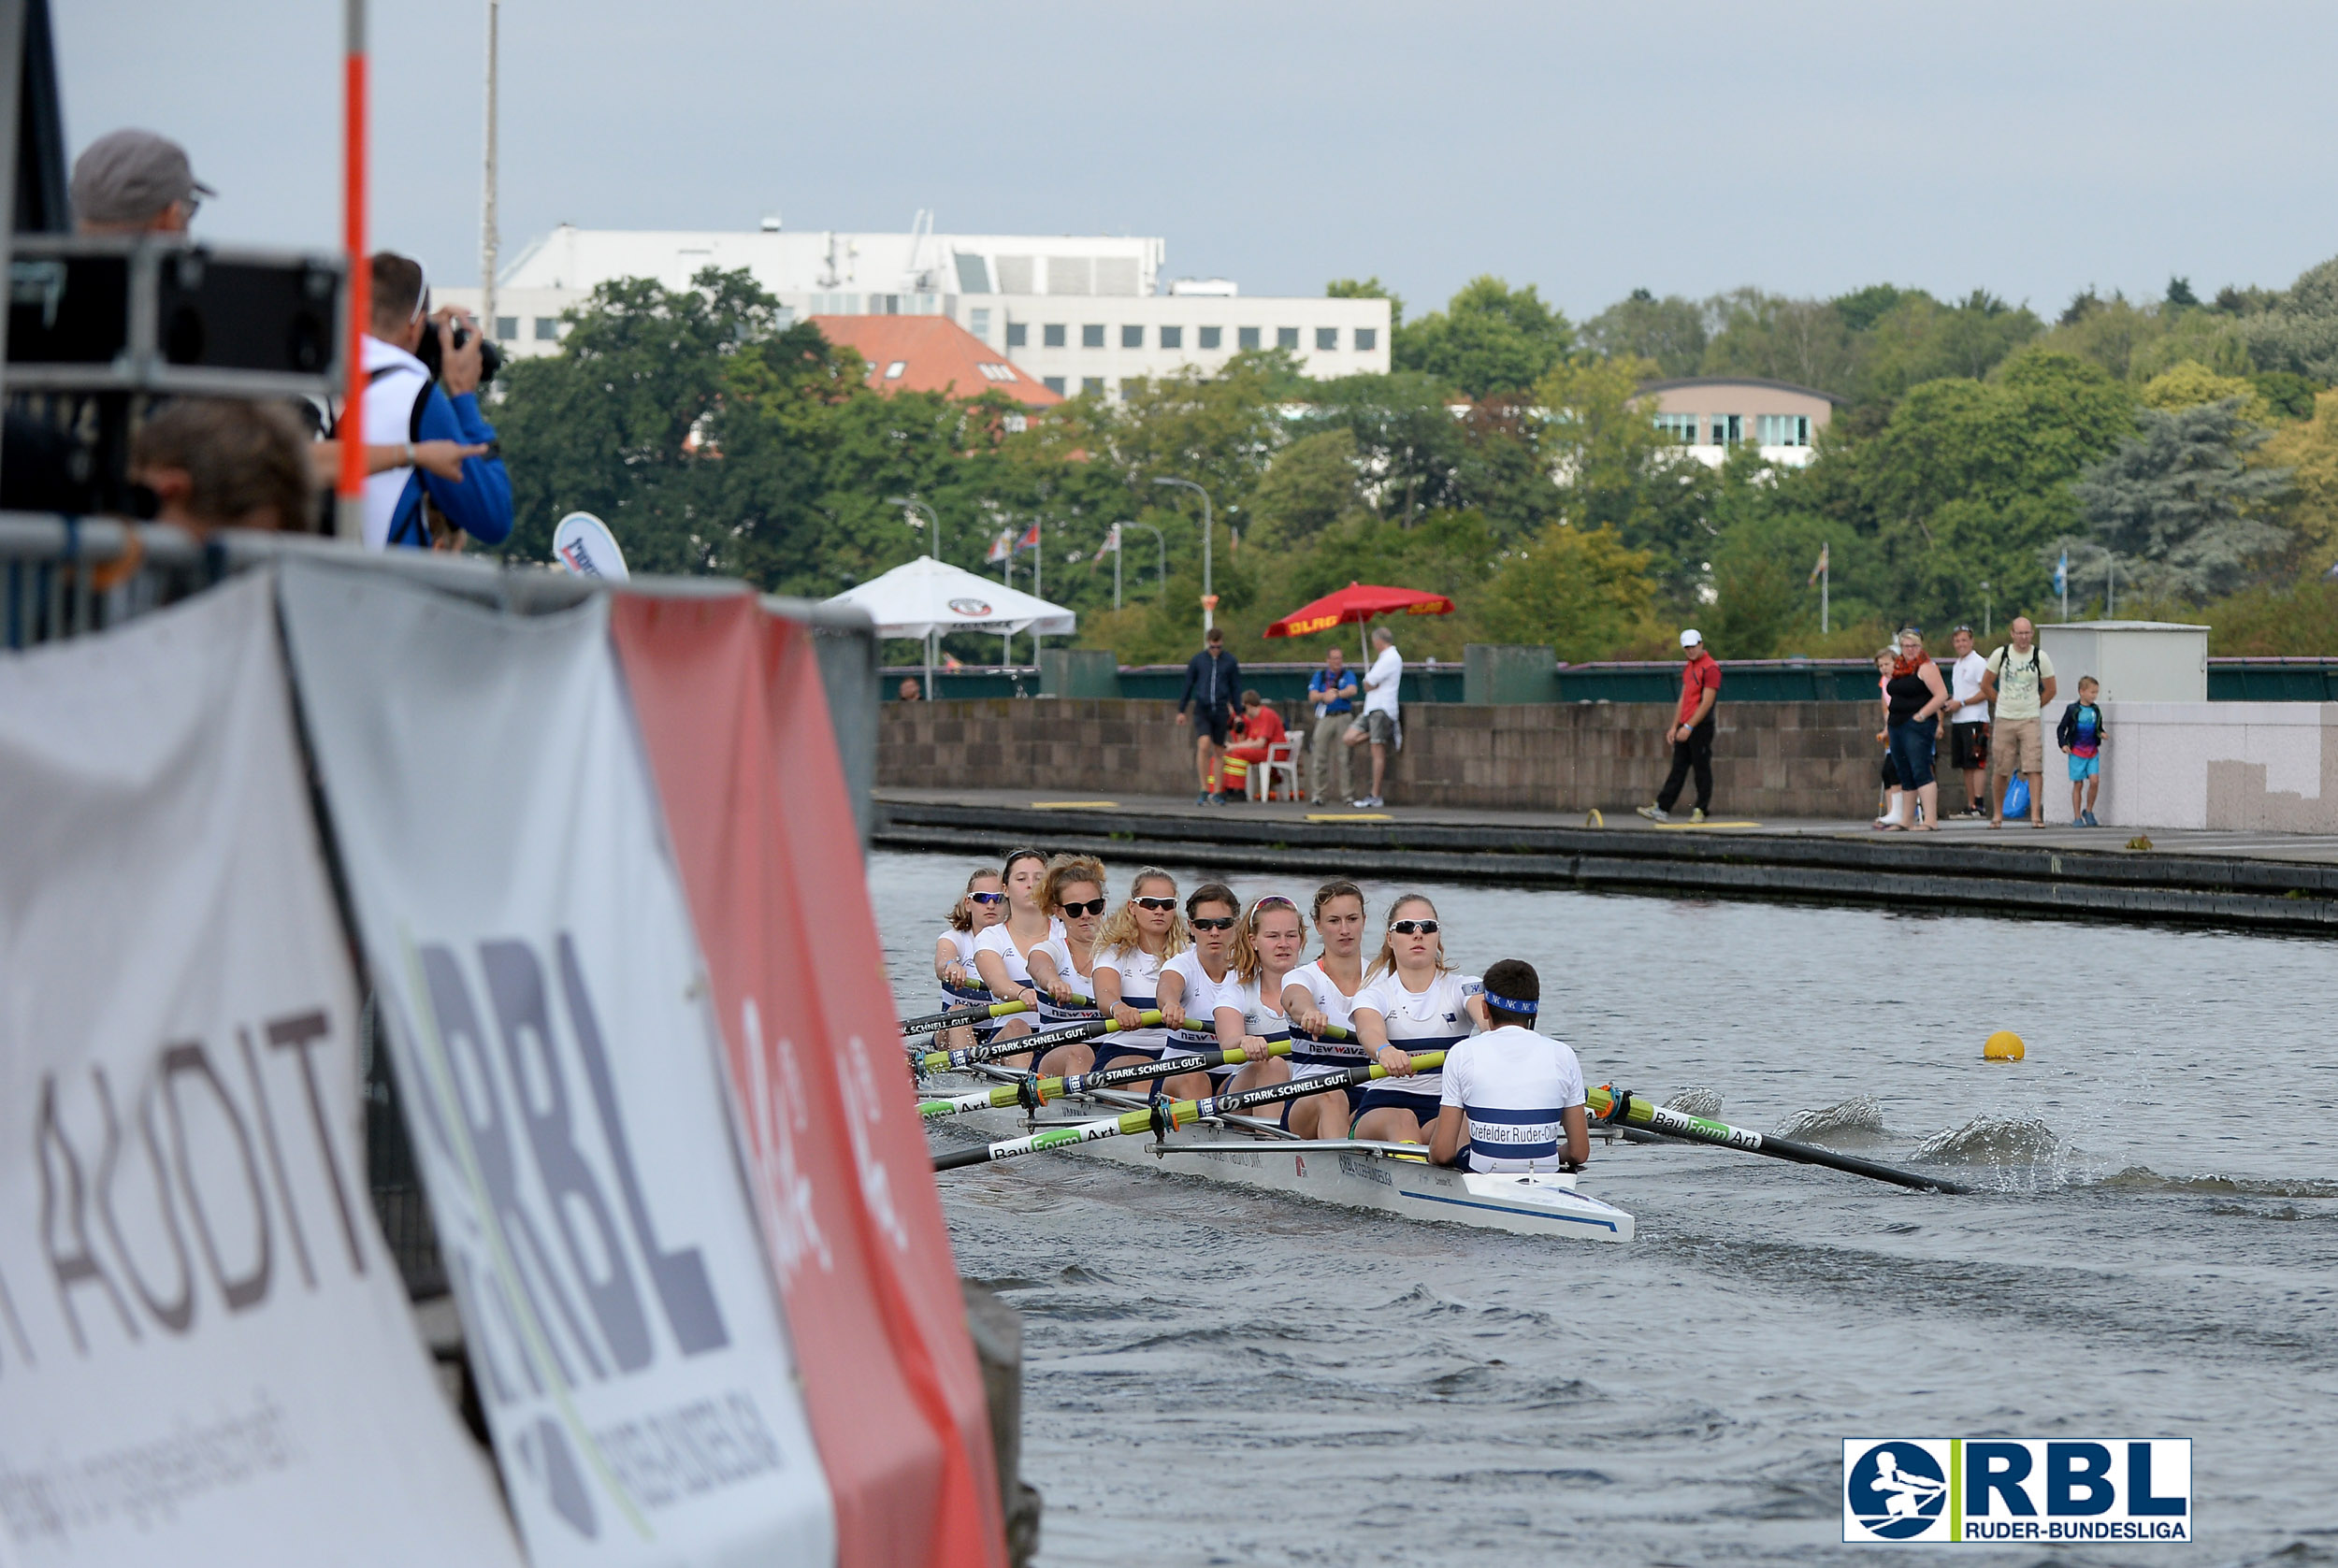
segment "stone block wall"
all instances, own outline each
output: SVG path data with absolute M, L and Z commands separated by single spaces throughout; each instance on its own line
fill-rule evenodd
M 1173 703 L 1134 699 L 982 699 L 885 704 L 880 717 L 878 783 L 901 788 L 1026 788 L 1044 799 L 1190 794 L 1195 786 L 1192 731 L 1176 724 Z M 1393 758 L 1386 796 L 1393 803 L 1549 811 L 1619 810 L 1652 799 L 1668 768 L 1667 704 L 1551 704 L 1497 705 L 1417 704 L 1404 708 L 1405 747 Z M 1874 705 L 1859 702 L 1730 702 L 1723 701 L 1714 752 L 1715 814 L 1760 817 L 1840 817 L 1872 813 L 1880 758 Z M 1358 788 L 1368 785 L 1368 754 L 1359 754 Z

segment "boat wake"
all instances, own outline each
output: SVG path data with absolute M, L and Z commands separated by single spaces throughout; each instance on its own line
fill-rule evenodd
M 2294 1179 L 2237 1178 L 2213 1174 L 2186 1176 L 2166 1176 L 2141 1165 L 2128 1167 L 2093 1184 L 2100 1188 L 2116 1191 L 2280 1199 L 2338 1199 L 2338 1182 Z
M 1777 1136 L 1831 1146 L 1882 1142 L 1887 1136 L 1880 1100 L 1872 1095 L 1862 1095 L 1828 1107 L 1800 1111 L 1777 1129 Z
M 1719 1116 L 1724 1103 L 1722 1093 L 1710 1087 L 1696 1086 L 1682 1089 L 1662 1102 L 1664 1108 L 1700 1117 L 1714 1118 Z
M 2059 1166 L 2075 1158 L 2075 1153 L 2049 1125 L 2040 1118 L 1979 1116 L 1962 1127 L 1939 1132 L 1922 1143 L 1911 1157 L 1917 1162 L 1930 1164 L 2040 1168 Z

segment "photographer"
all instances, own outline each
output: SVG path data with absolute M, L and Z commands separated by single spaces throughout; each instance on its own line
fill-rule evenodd
M 369 549 L 433 547 L 436 522 L 489 545 L 507 539 L 514 521 L 509 479 L 500 458 L 491 453 L 497 432 L 480 415 L 476 396 L 483 376 L 483 338 L 468 313 L 451 309 L 432 315 L 423 268 L 417 261 L 382 252 L 372 257 L 370 330 L 364 342 L 364 435 L 368 447 L 389 445 L 410 450 L 414 443 L 443 440 L 489 445 L 489 454 L 463 458 L 458 481 L 422 471 L 411 461 L 372 475 L 367 480 L 363 543 Z

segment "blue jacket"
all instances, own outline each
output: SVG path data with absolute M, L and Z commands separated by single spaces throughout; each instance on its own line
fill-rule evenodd
M 412 470 L 395 511 L 389 532 L 389 547 L 429 548 L 429 533 L 419 513 L 425 491 L 444 515 L 478 543 L 492 545 L 502 542 L 512 530 L 514 513 L 508 471 L 499 456 L 486 455 L 464 459 L 462 482 L 452 482 L 419 468 Z M 496 441 L 497 430 L 481 416 L 475 393 L 451 397 L 435 382 L 429 389 L 413 440 L 450 439 L 474 445 Z
M 1215 657 L 1205 649 L 1189 660 L 1185 685 L 1177 708 L 1181 714 L 1191 706 L 1205 715 L 1221 710 L 1232 712 L 1239 699 L 1240 675 L 1237 660 L 1229 653 L 1221 651 Z
M 1344 668 L 1335 679 L 1327 665 L 1314 673 L 1308 683 L 1309 701 L 1321 705 L 1323 716 L 1349 713 L 1355 712 L 1355 699 L 1344 697 L 1332 697 L 1331 693 L 1344 687 L 1353 687 L 1361 694 L 1361 683 L 1353 670 Z

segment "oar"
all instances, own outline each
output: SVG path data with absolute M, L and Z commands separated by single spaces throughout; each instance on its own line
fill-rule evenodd
M 946 1051 L 934 1051 L 912 1057 L 919 1071 L 955 1070 L 1120 1030 L 1121 1026 L 1111 1018 L 1099 1018 L 1074 1022 L 1011 1039 L 996 1039 L 985 1044 Z M 1146 1011 L 1139 1014 L 1139 1028 L 1158 1027 L 1163 1022 L 1159 1011 Z
M 1261 1105 L 1368 1083 L 1391 1074 L 1377 1063 L 1335 1074 L 1316 1076 L 1203 1100 L 1162 1102 L 1109 1118 L 1045 1130 L 1017 1139 L 946 1152 L 933 1157 L 933 1170 L 943 1172 L 1120 1135 L 1133 1135 L 1151 1131 L 1161 1136 L 1177 1128 Z M 1410 1057 L 1416 1072 L 1441 1068 L 1446 1053 L 1437 1050 Z
M 1971 1188 L 1941 1177 L 1921 1174 L 1672 1110 L 1605 1086 L 1587 1090 L 1588 1108 L 1595 1118 L 1688 1141 L 1714 1144 L 1791 1161 L 1826 1167 L 1912 1188 L 1956 1194 L 1969 1193 Z
M 947 1099 L 920 1101 L 920 1115 L 930 1120 L 967 1112 L 1021 1105 L 1033 1110 L 1061 1099 L 1135 1082 L 1239 1064 L 1264 1057 L 1287 1056 L 1292 1047 L 1287 1040 L 1268 1043 L 1256 1059 L 1238 1047 L 1192 1056 L 1153 1059 L 1095 1072 L 1044 1078 L 1025 1078 L 1017 1083 Z
M 1003 1001 L 952 1009 L 902 1021 L 902 1028 L 904 1039 L 966 1024 L 1000 1018 L 1031 1010 L 1032 1004 L 1019 1001 Z

